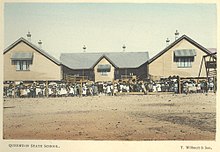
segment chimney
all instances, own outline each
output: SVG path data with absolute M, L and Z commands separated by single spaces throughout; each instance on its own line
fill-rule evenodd
M 31 42 L 31 34 L 28 30 L 27 36 L 27 40 Z
M 86 52 L 86 46 L 84 44 L 83 49 L 84 51 L 82 52 Z
M 168 37 L 166 40 L 166 45 L 169 46 L 169 43 L 170 41 Z
M 176 41 L 179 37 L 179 33 L 178 30 L 176 30 L 175 35 L 175 39 Z
M 125 52 L 126 47 L 125 44 L 121 47 L 123 48 L 123 52 Z
M 38 42 L 39 48 L 42 48 L 42 41 L 40 39 Z

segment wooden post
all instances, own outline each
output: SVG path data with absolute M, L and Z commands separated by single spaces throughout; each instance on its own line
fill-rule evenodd
M 182 90 L 181 89 L 181 81 L 179 75 L 178 78 L 178 91 L 180 95 L 181 93 Z
M 81 87 L 79 91 L 80 92 L 80 96 L 82 96 L 83 83 L 81 78 L 80 80 L 81 86 Z
M 48 81 L 46 81 L 46 91 L 45 89 L 46 97 L 50 96 L 49 95 L 48 84 Z
M 112 92 L 112 96 L 114 96 L 114 77 L 112 83 L 113 88 Z
M 217 79 L 215 75 L 213 78 L 214 89 L 213 87 L 213 90 L 215 94 L 217 90 Z
M 200 77 L 202 71 L 203 63 L 204 62 L 205 64 L 204 59 L 204 57 L 203 57 L 201 62 L 199 72 L 198 77 Z M 206 72 L 207 72 L 207 71 L 206 70 Z
M 15 85 L 13 85 L 14 87 L 14 96 L 13 96 L 15 99 L 16 91 L 15 93 L 16 87 L 15 80 L 13 84 Z

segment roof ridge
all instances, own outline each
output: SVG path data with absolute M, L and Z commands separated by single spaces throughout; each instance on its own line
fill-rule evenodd
M 136 51 L 132 52 L 70 52 L 60 53 L 63 54 L 99 54 L 112 53 L 148 53 L 148 51 Z
M 92 68 L 96 67 L 94 66 L 98 64 L 98 61 L 99 63 L 101 59 L 102 60 L 104 58 L 109 62 L 116 68 L 117 68 L 117 65 L 105 54 L 101 55 L 103 56 L 99 56 L 101 57 L 97 59 L 95 63 L 90 67 Z

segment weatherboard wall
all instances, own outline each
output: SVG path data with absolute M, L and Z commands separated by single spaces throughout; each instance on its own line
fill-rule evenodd
M 94 70 L 95 78 L 95 82 L 109 81 L 113 81 L 114 79 L 114 73 L 115 69 L 113 65 L 105 58 L 103 58 L 95 65 Z M 100 71 L 99 73 L 97 69 L 99 65 L 103 65 L 101 64 L 106 64 L 111 65 L 111 67 L 110 72 L 107 72 L 106 75 L 103 75 Z

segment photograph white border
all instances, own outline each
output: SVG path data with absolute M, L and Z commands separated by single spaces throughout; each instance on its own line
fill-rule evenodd
M 220 108 L 218 102 L 216 102 L 216 122 L 216 141 L 90 141 L 84 140 L 86 141 L 74 140 L 4 140 L 3 137 L 3 86 L 2 88 L 3 80 L 3 61 L 4 39 L 4 3 L 9 2 L 13 3 L 16 2 L 37 2 L 35 3 L 42 2 L 61 3 L 65 2 L 69 3 L 88 2 L 93 2 L 102 3 L 107 1 L 101 0 L 67 0 L 63 1 L 59 0 L 46 0 L 48 1 L 40 0 L 33 0 L 35 1 L 27 0 L 4 0 L 6 1 L 1 1 L 0 8 L 1 11 L 0 16 L 1 25 L 0 23 L 0 34 L 1 32 L 0 41 L 0 47 L 2 51 L 0 58 L 0 86 L 1 84 L 0 95 L 1 106 L 0 109 L 1 115 L 0 122 L 0 126 L 1 134 L 0 132 L 1 139 L 0 144 L 0 151 L 5 152 L 20 152 L 18 151 L 26 152 L 35 151 L 39 152 L 40 151 L 44 152 L 53 151 L 64 151 L 79 152 L 77 151 L 84 152 L 104 152 L 102 151 L 110 152 L 114 151 L 115 152 L 131 151 L 144 152 L 164 152 L 162 151 L 171 152 L 185 152 L 185 151 L 189 152 L 193 151 L 198 152 L 202 151 L 207 152 L 211 151 L 214 152 L 220 151 L 219 134 L 219 121 L 217 121 L 219 118 L 219 114 L 218 112 Z M 217 50 L 220 50 L 220 39 L 219 41 L 220 34 L 219 29 L 220 25 L 219 10 L 219 0 L 186 0 L 182 1 L 176 0 L 131 0 L 109 0 L 108 3 L 215 3 L 217 6 L 217 23 L 218 21 L 217 30 Z M 40 149 L 34 148 L 10 148 L 9 145 L 12 144 L 40 144 L 44 145 L 45 144 L 57 145 L 61 148 L 44 148 Z M 181 149 L 181 146 L 207 146 L 212 147 L 212 150 L 191 150 Z M 218 84 L 217 101 L 220 101 L 218 96 L 219 86 Z M 219 67 L 219 63 L 217 61 L 217 67 Z

